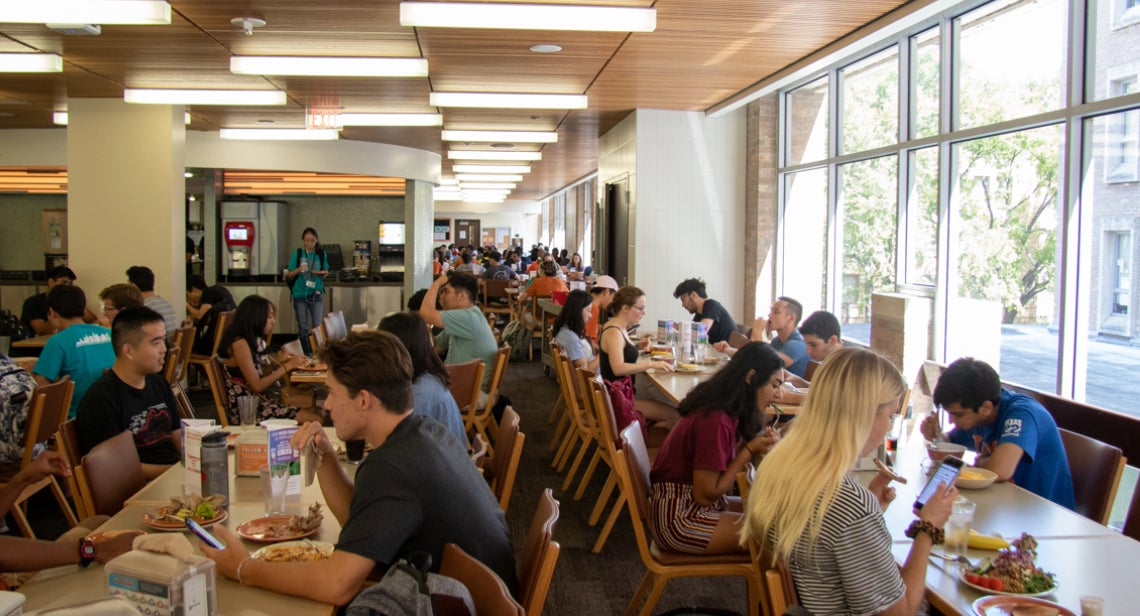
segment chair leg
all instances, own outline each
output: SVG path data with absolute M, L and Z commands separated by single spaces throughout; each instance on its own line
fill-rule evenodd
M 572 424 L 569 414 L 563 413 L 556 428 L 555 434 L 549 446 L 549 450 L 553 451 L 562 445 L 562 441 L 567 435 L 566 431 Z
M 559 411 L 564 409 L 565 405 L 564 397 L 560 394 L 556 402 L 552 408 L 547 420 L 547 423 L 553 423 L 558 415 Z
M 23 509 L 23 502 L 12 507 L 10 512 L 15 520 L 17 526 L 26 538 L 34 540 L 37 538 L 29 522 Z
M 553 465 L 558 473 L 563 472 L 567 463 L 568 462 L 576 444 L 580 441 L 580 435 L 572 429 L 568 433 L 557 455 Z
M 611 469 L 610 473 L 597 500 L 588 522 L 589 526 L 595 526 L 599 520 L 611 495 L 613 490 L 616 486 L 617 482 L 616 475 Z
M 600 446 L 595 449 L 594 454 L 580 482 L 577 490 L 574 495 L 574 501 L 582 500 L 581 499 L 598 465 L 599 460 L 602 458 L 602 451 Z
M 72 509 L 61 487 L 53 476 L 51 480 L 50 488 L 60 508 L 68 522 L 70 527 L 74 527 L 78 525 L 79 521 Z
M 561 489 L 564 493 L 568 491 L 577 472 L 590 448 L 592 441 L 588 439 L 583 438 L 583 443 L 576 456 L 573 464 L 568 472 Z
M 652 571 L 647 571 L 634 595 L 629 603 L 625 612 L 625 616 L 634 616 L 637 612 L 637 608 L 641 603 L 649 589 L 654 584 L 656 576 Z
M 759 577 L 759 573 L 757 570 L 755 575 L 747 576 L 746 580 L 749 610 L 749 616 L 761 616 L 761 607 L 765 604 L 762 594 Z M 768 611 L 765 606 L 765 613 Z
M 657 576 L 653 586 L 640 612 L 641 616 L 651 616 L 654 608 L 658 602 L 669 580 L 670 579 L 663 576 Z
M 591 551 L 596 554 L 600 553 L 621 513 L 625 507 L 626 503 L 625 496 L 620 493 L 618 499 L 615 503 L 600 534 Z

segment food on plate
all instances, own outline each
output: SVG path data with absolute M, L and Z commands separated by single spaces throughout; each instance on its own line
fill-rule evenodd
M 696 371 L 700 370 L 700 366 L 696 364 L 686 363 L 678 363 L 676 367 L 677 370 L 686 371 Z
M 331 551 L 320 544 L 305 543 L 298 544 L 270 546 L 259 551 L 258 559 L 267 562 L 314 562 L 326 560 L 331 557 Z
M 1027 533 L 1023 533 L 1021 537 L 1011 542 L 1011 548 L 1002 550 L 994 559 L 985 559 L 976 567 L 966 572 L 964 576 L 968 583 L 993 591 L 1020 594 L 1039 594 L 1049 592 L 1057 586 L 1054 574 L 1042 570 L 1035 565 L 1037 541 Z
M 1039 605 L 1028 605 L 1026 606 L 1019 606 L 1013 607 L 1010 611 L 1011 616 L 1057 616 L 1060 612 L 1055 608 Z
M 295 537 L 303 535 L 319 527 L 323 519 L 320 503 L 313 503 L 305 516 L 290 515 L 287 521 L 270 524 L 266 526 L 262 534 L 267 539 L 274 538 Z
M 983 480 L 988 477 L 984 474 L 975 470 L 967 468 L 962 470 L 959 476 L 961 479 L 968 480 Z
M 219 495 L 204 497 L 197 495 L 187 495 L 171 497 L 171 504 L 166 507 L 163 513 L 180 518 L 184 521 L 188 518 L 192 518 L 198 522 L 214 519 L 219 516 L 224 497 Z
M 670 352 L 654 351 L 650 353 L 651 359 L 672 359 L 674 355 Z
M 890 480 L 899 482 L 901 484 L 906 484 L 908 480 L 904 477 L 898 474 L 883 462 L 877 458 L 874 461 L 876 468 L 880 474 L 884 475 Z
M 1010 547 L 1010 543 L 1003 538 L 996 536 L 984 535 L 972 529 L 969 531 L 968 543 L 968 547 L 976 549 L 996 551 Z

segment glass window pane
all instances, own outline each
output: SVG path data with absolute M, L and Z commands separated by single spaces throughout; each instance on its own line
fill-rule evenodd
M 958 128 L 967 128 L 991 124 L 1060 108 L 1063 104 L 1066 30 L 1068 3 L 1062 0 L 1003 0 L 985 5 L 958 18 L 959 33 L 958 58 Z
M 939 131 L 940 91 L 940 36 L 938 27 L 930 29 L 911 38 L 912 58 L 912 71 L 911 92 L 913 109 L 912 122 L 912 138 L 919 138 L 936 135 Z
M 785 175 L 785 206 L 782 224 L 784 228 L 784 245 L 782 250 L 783 288 L 780 294 L 797 299 L 803 305 L 805 315 L 812 311 L 824 308 L 826 299 L 828 210 L 827 203 L 828 179 L 826 167 Z
M 828 104 L 828 78 L 824 76 L 787 94 L 787 165 L 791 166 L 825 158 L 828 154 L 829 143 Z
M 912 176 L 908 192 L 908 205 L 906 211 L 907 232 L 905 236 L 907 245 L 906 256 L 906 283 L 913 285 L 934 285 L 936 280 L 939 211 L 938 202 L 938 179 L 939 159 L 937 146 L 910 152 L 910 168 Z
M 1094 27 L 1089 38 L 1089 82 L 1091 87 L 1087 97 L 1091 100 L 1101 100 L 1135 92 L 1137 76 L 1140 71 L 1140 19 L 1140 3 L 1135 0 L 1094 0 L 1090 5 Z
M 897 217 L 897 157 L 892 155 L 843 165 L 839 168 L 840 194 L 839 215 L 842 221 L 842 269 L 840 318 L 844 338 L 870 344 L 870 305 L 873 292 L 895 292 Z
M 896 45 L 851 65 L 839 71 L 841 113 L 842 117 L 840 142 L 842 153 L 856 152 L 893 144 L 898 141 L 898 49 Z
M 1056 273 L 1060 150 L 1063 146 L 1061 126 L 1055 125 L 953 145 L 954 166 L 952 170 L 950 283 L 946 333 L 947 361 L 970 355 L 995 365 L 1004 380 L 1048 392 L 1056 392 L 1057 338 Z
M 1140 413 L 1135 403 L 1140 386 L 1128 378 L 1121 378 L 1121 362 L 1140 358 L 1140 350 L 1132 345 L 1133 341 L 1140 343 L 1134 286 L 1132 282 L 1132 269 L 1136 261 L 1137 235 L 1140 230 L 1140 183 L 1108 182 L 1109 170 L 1118 165 L 1119 127 L 1140 111 L 1135 110 L 1101 117 L 1086 121 L 1086 166 L 1082 194 L 1082 219 L 1091 223 L 1082 226 L 1081 281 L 1078 314 L 1087 315 L 1087 359 L 1078 357 L 1076 367 L 1080 376 L 1075 397 L 1105 408 L 1136 415 Z M 1131 145 L 1134 158 L 1137 146 L 1134 140 Z

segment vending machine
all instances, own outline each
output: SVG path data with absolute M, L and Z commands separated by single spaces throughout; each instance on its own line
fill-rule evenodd
M 253 201 L 221 202 L 222 239 L 226 247 L 226 253 L 223 257 L 224 275 L 251 278 L 276 276 L 288 262 L 289 244 L 285 234 L 285 204 L 280 202 Z

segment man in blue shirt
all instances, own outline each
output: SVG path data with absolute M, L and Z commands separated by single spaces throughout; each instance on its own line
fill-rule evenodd
M 83 322 L 87 302 L 84 293 L 78 286 L 64 284 L 53 287 L 47 295 L 49 321 L 57 331 L 47 342 L 33 371 L 38 385 L 47 385 L 68 375 L 75 384 L 68 417 L 74 419 L 80 403 L 89 388 L 115 361 L 115 354 L 111 342 L 111 331 L 103 327 Z
M 955 428 L 945 435 L 952 442 L 972 448 L 979 454 L 974 465 L 996 472 L 999 481 L 1009 481 L 1029 491 L 1070 509 L 1075 507 L 1073 484 L 1066 454 L 1054 419 L 1037 401 L 1029 397 L 1003 389 L 998 372 L 984 362 L 969 357 L 956 360 L 943 372 L 933 392 L 933 403 L 947 412 Z M 940 436 L 937 417 L 929 415 L 921 425 L 923 435 L 931 441 Z
M 785 370 L 803 379 L 809 359 L 803 337 L 797 330 L 797 326 L 802 316 L 803 308 L 801 303 L 792 298 L 781 296 L 772 304 L 767 318 L 759 318 L 753 323 L 752 340 L 768 342 L 779 354 L 785 365 Z

